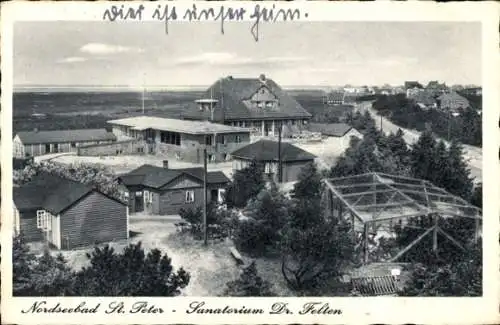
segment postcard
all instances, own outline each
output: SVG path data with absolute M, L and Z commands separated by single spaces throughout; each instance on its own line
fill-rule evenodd
M 2 319 L 7 324 L 373 324 L 496 324 L 499 320 L 499 129 L 499 4 L 491 2 L 464 3 L 258 2 L 233 1 L 103 2 L 40 2 L 2 3 L 1 183 Z

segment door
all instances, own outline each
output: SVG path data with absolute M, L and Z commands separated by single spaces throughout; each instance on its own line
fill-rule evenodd
M 218 189 L 211 189 L 210 196 L 210 200 L 213 202 L 218 202 Z
M 50 144 L 45 144 L 45 153 L 50 153 L 51 151 Z
M 144 205 L 143 192 L 141 191 L 137 191 L 135 194 L 135 212 L 142 212 L 144 209 Z

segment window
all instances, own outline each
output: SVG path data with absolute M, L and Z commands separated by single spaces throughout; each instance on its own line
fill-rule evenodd
M 193 190 L 190 190 L 186 191 L 185 201 L 186 203 L 190 203 L 194 202 L 194 192 Z
M 180 138 L 180 134 L 175 132 L 162 131 L 161 133 L 160 131 L 160 141 L 163 143 L 175 145 L 180 146 L 181 139 Z
M 148 191 L 144 191 L 144 202 L 147 203 L 152 203 L 153 199 L 153 193 Z
M 272 101 L 268 101 L 267 103 L 266 101 L 266 107 L 268 108 L 272 108 L 273 106 L 273 102 Z
M 136 193 L 135 191 L 135 196 L 138 197 L 142 197 L 143 196 L 143 192 L 141 191 L 137 191 Z
M 127 191 L 124 192 L 124 196 L 127 200 L 129 197 L 129 192 Z
M 222 144 L 225 144 L 223 145 L 227 144 L 227 139 L 225 135 L 223 135 L 221 136 L 222 140 Z
M 260 101 L 258 102 L 257 103 L 257 107 L 259 108 L 263 108 L 264 106 L 264 102 Z
M 211 135 L 207 135 L 209 136 L 205 136 L 205 145 L 211 146 L 212 144 L 213 146 L 213 136 Z
M 50 230 L 51 228 L 50 218 L 50 214 L 48 213 L 44 210 L 37 210 L 37 228 L 39 229 L 46 230 Z
M 235 138 L 235 142 L 237 143 L 241 143 L 241 136 L 240 135 L 236 135 Z
M 76 147 L 76 143 L 74 142 L 71 143 L 71 148 L 75 148 Z
M 137 150 L 138 153 L 143 153 L 144 152 L 144 148 L 142 147 L 138 147 Z

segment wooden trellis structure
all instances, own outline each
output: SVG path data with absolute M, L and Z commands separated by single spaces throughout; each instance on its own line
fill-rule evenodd
M 480 230 L 482 215 L 481 209 L 472 205 L 460 197 L 455 196 L 425 180 L 381 173 L 367 173 L 358 175 L 324 180 L 327 190 L 326 196 L 328 209 L 332 216 L 344 219 L 350 219 L 355 235 L 361 234 L 361 240 L 358 244 L 363 245 L 364 262 L 368 264 L 369 250 L 368 239 L 370 235 L 375 235 L 383 231 L 393 232 L 393 226 L 398 222 L 405 223 L 410 217 L 429 216 L 433 218 L 433 226 L 424 230 L 422 234 L 388 261 L 393 262 L 397 260 L 428 235 L 433 234 L 433 249 L 437 254 L 438 248 L 437 234 L 441 234 L 459 248 L 465 249 L 459 242 L 439 226 L 439 217 L 450 218 L 470 218 L 475 220 L 475 227 L 474 238 L 477 242 Z

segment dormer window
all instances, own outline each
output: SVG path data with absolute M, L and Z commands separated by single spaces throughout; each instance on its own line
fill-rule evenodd
M 266 108 L 273 108 L 274 104 L 272 101 L 268 101 L 267 103 L 266 101 Z
M 264 102 L 260 101 L 258 102 L 257 103 L 257 107 L 260 108 L 264 108 Z

